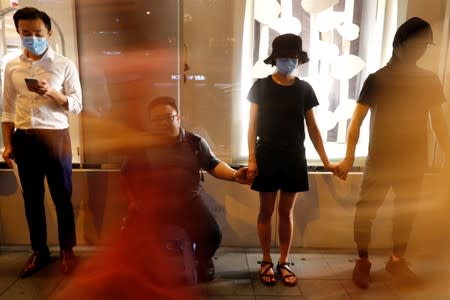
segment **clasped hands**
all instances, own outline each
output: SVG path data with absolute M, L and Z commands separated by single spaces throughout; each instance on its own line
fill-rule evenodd
M 334 174 L 334 175 L 343 180 L 346 180 L 347 176 L 353 165 L 354 159 L 345 158 L 337 164 L 333 164 L 329 163 L 324 165 L 325 168 Z M 237 171 L 236 176 L 236 181 L 243 184 L 251 184 L 256 176 L 257 174 L 257 169 L 256 162 L 253 164 L 251 160 L 247 167 L 242 167 Z
M 353 165 L 354 159 L 344 158 L 342 161 L 337 164 L 334 164 L 330 165 L 330 168 L 328 168 L 334 175 L 343 180 L 347 180 L 347 176 Z
M 240 167 L 236 172 L 234 176 L 236 182 L 240 183 L 241 184 L 246 184 L 250 185 L 253 181 L 253 179 L 250 179 L 248 176 L 248 167 Z

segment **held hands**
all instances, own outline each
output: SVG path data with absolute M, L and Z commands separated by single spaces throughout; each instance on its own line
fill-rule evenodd
M 257 165 L 255 159 L 249 159 L 248 163 L 248 167 L 242 167 L 236 171 L 235 175 L 235 179 L 237 183 L 244 184 L 251 184 L 256 176 L 258 171 Z M 324 167 L 331 172 L 336 176 L 342 180 L 346 180 L 347 176 L 353 165 L 354 159 L 350 158 L 346 158 L 337 164 L 333 164 L 329 162 L 324 163 Z
M 336 167 L 334 174 L 338 177 L 343 180 L 346 180 L 348 173 L 351 169 L 353 165 L 354 159 L 348 158 L 347 157 L 339 163 Z
M 329 163 L 331 162 L 326 162 L 328 163 L 324 163 L 324 167 L 329 171 L 333 173 L 335 176 L 336 174 L 336 167 L 338 167 L 334 164 Z
M 253 160 L 253 164 L 249 158 L 249 162 L 247 167 L 241 167 L 234 173 L 234 177 L 233 177 L 235 181 L 241 184 L 245 184 L 250 185 L 252 184 L 257 172 L 256 160 Z
M 242 167 L 238 169 L 235 174 L 235 181 L 241 184 L 246 184 L 250 185 L 251 184 L 253 180 L 249 180 L 248 175 L 248 167 Z

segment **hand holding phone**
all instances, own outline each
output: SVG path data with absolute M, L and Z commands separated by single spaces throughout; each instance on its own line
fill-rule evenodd
M 29 90 L 30 89 L 37 88 L 38 84 L 39 84 L 39 80 L 35 78 L 26 78 L 24 79 L 26 84 Z
M 28 77 L 24 79 L 26 84 L 29 91 L 34 92 L 42 96 L 44 96 L 47 92 L 49 88 L 49 86 L 46 80 L 41 80 L 34 78 Z

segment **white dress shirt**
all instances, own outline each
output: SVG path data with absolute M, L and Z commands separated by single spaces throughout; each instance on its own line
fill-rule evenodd
M 23 54 L 7 63 L 5 68 L 2 104 L 3 105 L 2 122 L 10 122 L 15 123 L 15 128 L 24 129 L 64 129 L 69 127 L 68 118 L 68 113 L 79 114 L 82 109 L 82 97 L 81 86 L 78 72 L 73 62 L 67 58 L 56 53 L 50 46 L 40 60 L 34 61 L 28 58 Z M 42 96 L 28 90 L 24 80 L 27 77 L 33 77 L 41 80 L 45 79 L 52 88 L 66 96 L 68 103 L 68 110 L 46 95 Z

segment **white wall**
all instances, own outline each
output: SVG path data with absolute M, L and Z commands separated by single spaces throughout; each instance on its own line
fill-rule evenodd
M 362 174 L 358 173 L 351 174 L 345 183 L 328 173 L 309 173 L 310 191 L 303 193 L 297 201 L 294 214 L 294 221 L 295 225 L 293 243 L 293 247 L 320 248 L 353 248 L 353 220 L 355 205 L 358 199 Z M 205 185 L 207 191 L 216 201 L 210 202 L 210 206 L 223 231 L 223 244 L 229 246 L 254 247 L 259 245 L 256 229 L 256 224 L 259 202 L 258 193 L 253 191 L 249 187 L 222 181 L 206 176 Z M 445 192 L 446 185 L 442 184 L 446 177 L 439 175 L 427 175 L 423 188 L 420 207 L 413 233 L 412 244 L 419 244 L 445 232 L 444 226 L 448 221 L 444 213 L 448 206 L 448 196 Z M 391 244 L 391 222 L 394 194 L 390 192 L 384 204 L 380 209 L 373 226 L 372 247 L 377 248 L 389 248 Z M 275 247 L 279 244 L 276 235 L 277 219 L 276 212 L 273 217 L 273 239 L 272 243 Z
M 314 248 L 354 248 L 353 237 L 353 227 L 354 205 L 357 200 L 361 178 L 359 173 L 351 174 L 345 183 L 328 173 L 311 173 L 309 177 L 311 190 L 299 198 L 296 205 L 294 219 L 295 225 L 293 247 Z M 126 204 L 122 197 L 119 182 L 119 172 L 109 170 L 74 170 L 74 188 L 73 201 L 77 227 L 78 245 L 96 245 L 106 243 L 118 234 L 122 218 L 126 211 Z M 256 229 L 256 223 L 259 201 L 257 192 L 252 191 L 249 187 L 230 182 L 218 180 L 206 174 L 205 179 L 205 189 L 213 198 L 208 201 L 208 205 L 215 216 L 223 233 L 223 246 L 247 247 L 259 247 Z M 448 175 L 426 175 L 419 211 L 413 230 L 410 250 L 433 251 L 433 246 L 438 246 L 447 240 L 447 229 L 450 224 L 448 213 L 450 206 L 448 190 Z M 2 170 L 0 174 L 0 245 L 29 245 L 28 234 L 24 213 L 22 195 L 17 191 L 12 171 Z M 379 211 L 373 227 L 373 239 L 371 248 L 391 248 L 391 220 L 393 205 L 391 192 Z M 50 197 L 47 191 L 45 199 L 47 209 L 48 239 L 50 245 L 57 245 L 56 214 Z M 273 246 L 278 246 L 278 240 L 276 235 L 277 219 L 276 213 L 273 217 Z

